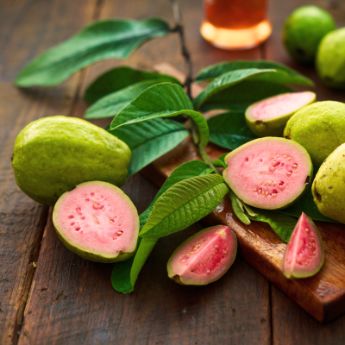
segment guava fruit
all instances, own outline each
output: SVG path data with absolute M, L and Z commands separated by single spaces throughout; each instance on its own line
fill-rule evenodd
M 319 272 L 324 262 L 324 252 L 320 234 L 314 222 L 304 213 L 302 213 L 293 231 L 285 252 L 283 264 L 283 273 L 288 278 L 305 278 L 310 277 Z
M 49 116 L 32 122 L 25 127 L 18 135 L 15 142 L 12 163 L 17 184 L 22 190 L 33 199 L 41 203 L 50 205 L 54 203 L 60 195 L 80 183 L 93 180 L 100 180 L 116 184 L 121 184 L 125 181 L 130 160 L 131 152 L 127 144 L 103 129 L 79 118 L 60 116 Z
M 138 237 L 139 225 L 139 217 L 135 206 L 126 194 L 119 188 L 109 183 L 100 181 L 93 181 L 80 184 L 70 191 L 65 193 L 59 198 L 54 207 L 52 219 L 54 227 L 59 237 L 67 248 L 73 252 L 86 259 L 99 262 L 113 262 L 127 259 L 135 250 Z
M 245 113 L 246 123 L 253 133 L 260 137 L 265 136 L 282 136 L 285 125 L 289 118 L 297 111 L 303 107 L 315 101 L 316 95 L 314 92 L 307 91 L 303 92 L 294 92 L 282 94 L 267 98 L 255 103 L 248 107 Z
M 321 165 L 315 177 L 312 187 L 312 192 L 314 201 L 316 204 L 319 211 L 324 215 L 330 218 L 345 224 L 345 144 L 342 144 L 331 153 Z
M 345 104 L 340 102 L 332 101 L 323 101 L 314 103 L 303 108 L 292 116 L 288 121 L 284 131 L 284 137 L 291 139 L 298 142 L 306 148 L 315 164 L 320 165 L 324 160 L 336 147 L 345 142 Z
M 282 208 L 289 205 L 300 196 L 311 179 L 312 171 L 312 163 L 310 157 L 305 149 L 296 142 L 282 138 L 274 137 L 264 137 L 249 142 L 241 146 L 228 154 L 225 158 L 225 162 L 228 166 L 223 172 L 223 177 L 233 192 L 246 204 L 258 208 L 272 210 Z
M 303 6 L 298 8 L 291 13 L 285 22 L 283 32 L 283 42 L 287 50 L 292 57 L 298 61 L 304 63 L 310 63 L 314 62 L 318 47 L 321 40 L 326 34 L 335 29 L 335 22 L 331 15 L 326 11 L 316 6 L 310 5 L 308 6 Z
M 320 77 L 326 85 L 335 88 L 344 89 L 345 87 L 345 28 L 341 28 L 330 33 L 325 36 L 321 42 L 318 51 L 316 61 L 316 65 L 318 73 Z
M 195 234 L 182 243 L 173 253 L 170 258 L 167 265 L 168 276 L 179 284 L 186 285 L 207 285 L 219 279 L 226 273 L 233 263 L 235 259 L 237 250 L 237 241 L 235 233 L 228 227 L 224 225 L 219 225 L 207 228 Z

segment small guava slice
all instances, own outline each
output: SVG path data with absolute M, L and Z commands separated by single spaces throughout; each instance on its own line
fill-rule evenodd
M 321 237 L 318 229 L 314 222 L 304 213 L 302 213 L 293 231 L 285 252 L 283 264 L 283 273 L 288 278 L 305 278 L 313 276 L 320 271 L 324 262 L 324 252 Z
M 265 136 L 282 136 L 285 125 L 289 118 L 297 111 L 303 107 L 315 101 L 316 97 L 316 93 L 309 91 L 302 92 L 296 92 L 286 93 L 267 98 L 255 103 L 248 107 L 245 113 L 246 123 L 253 133 L 260 137 Z
M 279 209 L 289 205 L 300 196 L 311 179 L 312 171 L 312 164 L 310 156 L 302 146 L 294 141 L 276 137 L 264 137 L 249 142 L 241 146 L 228 154 L 225 158 L 227 167 L 223 172 L 224 179 L 232 190 L 244 203 L 254 207 L 271 210 L 275 209 Z
M 130 199 L 121 189 L 107 182 L 95 181 L 80 184 L 70 191 L 63 194 L 56 203 L 53 210 L 53 223 L 59 237 L 67 248 L 73 252 L 86 259 L 99 262 L 113 262 L 127 259 L 135 250 L 138 237 L 139 227 L 139 218 L 136 208 Z
M 235 233 L 227 226 L 223 225 L 219 225 L 210 227 L 200 231 L 189 238 L 180 245 L 173 253 L 168 262 L 167 266 L 168 276 L 180 284 L 185 285 L 207 285 L 219 279 L 226 273 L 233 263 L 235 259 L 237 250 L 237 241 Z

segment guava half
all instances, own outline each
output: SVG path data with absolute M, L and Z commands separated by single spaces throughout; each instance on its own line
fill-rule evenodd
M 225 159 L 227 167 L 223 172 L 223 176 L 225 180 L 234 193 L 245 203 L 251 206 L 267 210 L 279 209 L 289 205 L 300 196 L 311 179 L 312 171 L 312 164 L 310 156 L 302 146 L 294 141 L 276 137 L 265 137 L 248 142 L 227 155 Z
M 70 191 L 63 194 L 58 200 L 53 209 L 53 223 L 59 237 L 67 248 L 73 252 L 86 259 L 99 262 L 113 262 L 127 259 L 135 250 L 138 237 L 139 227 L 139 217 L 135 206 L 126 194 L 119 188 L 109 183 L 98 181 L 93 181 L 80 184 Z
M 288 244 L 285 252 L 283 266 L 283 273 L 288 278 L 305 278 L 310 277 L 319 272 L 324 262 L 324 251 L 320 234 L 314 222 L 304 213 L 302 213 L 295 227 Z
M 273 136 L 282 136 L 285 125 L 289 118 L 297 111 L 303 107 L 315 101 L 316 95 L 314 92 L 307 91 L 303 92 L 296 92 L 286 93 L 264 99 L 251 105 L 245 112 L 245 116 L 248 126 L 254 134 L 260 137 L 272 135 Z
M 168 276 L 180 284 L 185 285 L 206 285 L 215 281 L 222 277 L 228 270 L 235 260 L 237 249 L 237 241 L 235 233 L 228 227 L 224 225 L 219 225 L 207 228 L 195 234 L 181 244 L 173 253 L 168 262 L 167 266 Z

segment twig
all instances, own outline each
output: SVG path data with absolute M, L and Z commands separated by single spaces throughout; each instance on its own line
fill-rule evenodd
M 173 16 L 175 22 L 175 26 L 172 31 L 177 33 L 179 37 L 181 52 L 187 69 L 186 74 L 186 78 L 184 84 L 186 88 L 187 93 L 191 99 L 192 97 L 191 86 L 193 79 L 193 66 L 190 53 L 187 47 L 185 39 L 185 35 L 184 28 L 182 22 L 182 17 L 179 5 L 178 0 L 169 0 L 172 6 Z

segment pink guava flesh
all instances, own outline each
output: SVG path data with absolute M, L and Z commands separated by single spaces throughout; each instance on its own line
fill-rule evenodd
M 283 267 L 284 275 L 288 278 L 304 278 L 314 276 L 321 268 L 324 261 L 324 253 L 320 235 L 318 229 L 314 223 L 306 214 L 302 213 L 295 227 L 287 246 L 284 258 Z
M 312 102 L 315 98 L 315 93 L 308 91 L 303 92 L 298 92 L 288 93 L 282 94 L 265 99 L 254 104 L 248 109 L 247 117 L 254 121 L 265 121 L 277 118 L 285 115 L 294 113 L 302 107 Z
M 225 158 L 227 166 L 223 173 L 224 179 L 236 195 L 245 203 L 251 206 L 263 209 L 278 209 L 288 205 L 301 195 L 306 186 L 309 182 L 312 171 L 312 165 L 310 157 L 305 149 L 300 145 L 290 140 L 274 137 L 266 137 L 251 141 L 228 154 Z
M 222 225 L 207 228 L 195 234 L 180 245 L 174 252 L 168 262 L 167 268 L 168 270 L 168 276 L 183 285 L 206 285 L 219 279 L 226 273 L 233 263 L 236 256 L 237 246 L 237 241 L 234 233 L 229 227 Z
M 98 261 L 115 261 L 120 256 L 125 253 L 132 253 L 135 249 L 138 236 L 139 224 L 139 220 L 136 208 L 128 197 L 117 187 L 105 182 L 94 181 L 81 184 L 71 191 L 66 193 L 61 196 L 54 207 L 53 218 L 53 222 L 56 229 L 66 246 L 82 256 L 88 258 L 88 253 L 90 259 Z

